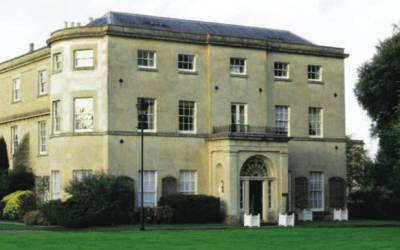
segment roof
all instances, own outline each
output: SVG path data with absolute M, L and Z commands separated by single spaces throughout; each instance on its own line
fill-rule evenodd
M 182 32 L 205 34 L 209 34 L 240 37 L 260 39 L 278 42 L 282 42 L 298 44 L 313 45 L 317 45 L 309 41 L 288 31 L 254 27 L 217 23 L 197 21 L 160 17 L 136 14 L 115 12 L 110 11 L 101 17 L 93 21 L 85 26 L 102 26 L 107 24 L 153 29 L 157 29 Z

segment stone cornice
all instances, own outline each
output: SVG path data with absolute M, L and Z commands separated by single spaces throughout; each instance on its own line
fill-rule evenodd
M 20 114 L 6 117 L 0 118 L 0 124 L 8 123 L 26 119 L 35 118 L 35 117 L 44 116 L 50 115 L 50 109 L 41 109 L 43 110 L 39 110 L 27 113 Z
M 117 131 L 103 131 L 99 132 L 85 132 L 65 133 L 53 134 L 48 137 L 53 138 L 64 137 L 79 136 L 103 136 L 107 135 L 118 136 L 141 136 L 141 132 L 118 131 Z M 191 138 L 204 138 L 208 135 L 204 134 L 191 134 L 169 133 L 153 133 L 145 132 L 143 137 L 151 137 L 155 136 L 162 137 L 177 137 L 186 138 L 184 137 Z
M 330 142 L 346 142 L 347 138 L 317 138 L 301 137 L 294 137 L 293 141 L 313 141 Z
M 283 142 L 289 142 L 293 137 L 282 136 L 276 135 L 256 134 L 246 133 L 230 133 L 228 134 L 213 134 L 206 137 L 206 141 L 211 141 L 232 140 L 239 140 L 252 141 Z
M 346 58 L 350 55 L 344 53 L 344 49 L 340 48 L 329 47 L 313 45 L 306 45 L 277 42 L 259 39 L 248 38 L 206 34 L 189 33 L 156 29 L 152 29 L 112 25 L 106 25 L 102 26 L 84 27 L 69 28 L 55 31 L 51 34 L 51 38 L 46 41 L 49 47 L 55 42 L 71 39 L 88 38 L 108 36 L 115 36 L 164 41 L 187 43 L 202 44 L 207 45 L 207 44 L 223 46 L 258 49 L 274 52 L 289 53 L 338 58 Z
M 50 57 L 51 52 L 49 47 L 44 47 L 42 48 L 37 50 L 12 59 L 4 62 L 0 63 L 0 74 L 19 68 L 48 58 Z

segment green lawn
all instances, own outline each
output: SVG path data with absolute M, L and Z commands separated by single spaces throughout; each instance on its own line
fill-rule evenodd
M 146 223 L 145 228 L 160 228 L 179 227 L 185 227 L 189 228 L 194 227 L 245 227 L 242 225 L 236 225 L 216 224 L 147 224 Z M 140 224 L 137 224 L 133 225 L 118 225 L 107 227 L 93 227 L 85 228 L 85 230 L 90 231 L 99 230 L 103 230 L 113 228 L 140 228 Z
M 400 228 L 293 228 L 285 229 L 262 229 L 244 230 L 240 229 L 206 230 L 150 231 L 137 231 L 92 232 L 78 233 L 56 233 L 48 232 L 19 234 L 21 233 L 0 234 L 0 249 L 4 250 L 9 249 L 106 249 L 175 249 L 194 249 L 198 250 L 227 249 L 231 250 L 238 249 L 335 249 L 400 249 Z
M 319 225 L 320 226 L 342 226 L 363 225 L 373 226 L 382 225 L 400 225 L 400 221 L 379 220 L 353 220 L 349 221 L 331 221 L 325 222 L 317 221 L 309 222 L 311 221 L 302 222 L 304 221 L 298 222 L 296 222 L 295 225 L 297 227 L 307 227 Z
M 42 228 L 37 226 L 32 226 L 18 225 L 12 224 L 0 223 L 0 230 L 41 230 L 45 231 L 46 230 Z

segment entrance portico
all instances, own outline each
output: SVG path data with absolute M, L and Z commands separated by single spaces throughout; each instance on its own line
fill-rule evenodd
M 221 210 L 226 213 L 226 223 L 231 224 L 242 223 L 244 213 L 251 213 L 252 196 L 254 199 L 253 205 L 255 214 L 260 213 L 263 222 L 276 222 L 278 219 L 278 213 L 284 211 L 286 199 L 282 198 L 282 193 L 288 193 L 288 142 L 291 138 L 285 137 L 267 138 L 245 135 L 230 134 L 226 135 L 221 135 L 208 138 L 209 162 L 210 194 L 221 198 Z

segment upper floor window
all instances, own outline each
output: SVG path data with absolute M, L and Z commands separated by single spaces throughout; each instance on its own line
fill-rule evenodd
M 150 99 L 144 98 L 145 102 L 147 102 L 148 106 L 147 112 L 145 116 L 144 114 L 143 121 L 143 130 L 146 131 L 151 132 L 155 132 L 156 128 L 155 129 L 156 119 L 155 101 L 154 99 Z M 141 121 L 139 115 L 138 116 L 138 128 L 140 131 L 141 127 Z M 141 100 L 141 98 L 138 98 L 138 100 Z
M 47 145 L 46 128 L 46 121 L 42 121 L 40 122 L 39 123 L 39 153 L 42 154 L 46 154 L 47 152 Z
M 20 79 L 14 79 L 13 82 L 13 102 L 20 101 Z
M 320 66 L 316 66 L 308 65 L 308 80 L 317 81 L 321 81 L 322 77 L 321 79 L 321 68 Z
M 246 115 L 245 104 L 231 104 L 231 132 L 245 132 L 246 128 L 245 127 L 246 119 Z
M 276 106 L 275 109 L 275 126 L 277 130 L 277 132 L 283 132 L 288 133 L 289 131 L 289 107 L 285 106 Z
M 309 136 L 312 137 L 322 137 L 322 109 L 320 108 L 309 108 Z
M 274 76 L 277 78 L 289 78 L 289 67 L 287 63 L 275 62 L 274 65 Z
M 75 100 L 74 111 L 75 131 L 78 132 L 93 131 L 93 98 L 78 98 L 76 99 Z
M 40 71 L 38 76 L 39 78 L 39 95 L 42 95 L 47 93 L 47 71 Z
M 17 126 L 13 126 L 12 128 L 11 126 L 12 136 L 12 154 L 13 156 L 16 152 L 18 148 L 18 128 Z
M 52 171 L 52 199 L 59 199 L 60 197 L 60 188 L 61 190 L 60 181 L 60 171 Z
M 75 51 L 75 68 L 89 67 L 93 67 L 94 66 L 93 55 L 93 50 L 79 50 Z
M 155 52 L 145 51 L 138 51 L 138 67 L 144 67 L 151 68 L 155 68 Z
M 195 132 L 195 103 L 192 101 L 179 101 L 179 131 L 182 132 L 187 132 L 191 133 Z
M 195 190 L 196 183 L 195 179 L 195 171 L 180 171 L 180 193 L 183 194 L 195 194 L 196 191 Z
M 61 102 L 59 101 L 54 101 L 53 104 L 53 133 L 55 134 L 60 133 L 61 115 Z
M 62 69 L 61 57 L 61 53 L 57 53 L 59 54 L 55 54 L 53 57 L 53 58 L 54 68 L 53 66 L 54 71 L 57 71 Z
M 231 74 L 246 74 L 246 61 L 245 59 L 235 58 L 230 58 L 230 70 Z
M 191 55 L 185 55 L 179 54 L 178 57 L 178 68 L 179 70 L 190 71 L 195 71 L 195 56 Z

